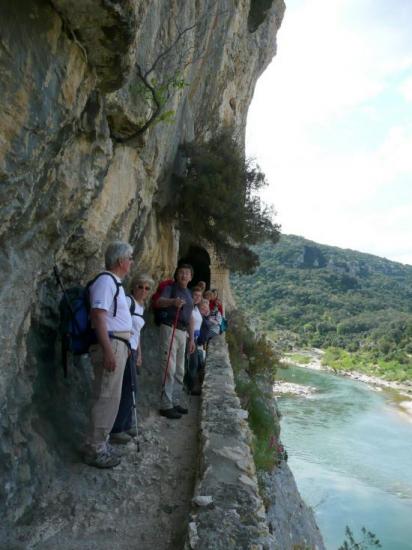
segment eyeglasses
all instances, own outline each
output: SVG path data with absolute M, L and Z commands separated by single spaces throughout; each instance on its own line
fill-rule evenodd
M 143 289 L 147 291 L 151 290 L 150 289 L 150 286 L 138 285 L 139 290 L 140 289 Z

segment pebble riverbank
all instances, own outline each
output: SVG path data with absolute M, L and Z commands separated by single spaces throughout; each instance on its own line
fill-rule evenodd
M 337 371 L 329 366 L 322 364 L 323 350 L 316 348 L 301 350 L 296 350 L 292 353 L 282 357 L 282 363 L 285 365 L 293 365 L 307 369 L 328 371 L 340 376 L 344 376 L 366 384 L 375 391 L 380 391 L 384 388 L 396 391 L 399 395 L 397 402 L 399 412 L 404 415 L 412 422 L 412 381 L 403 383 L 385 380 L 381 378 L 369 375 L 356 371 Z M 280 384 L 276 388 L 276 393 L 294 393 L 306 396 L 310 395 L 311 391 L 305 392 L 300 386 L 299 391 L 295 388 L 290 388 L 290 392 Z M 309 358 L 308 362 L 302 363 L 291 358 L 296 354 Z

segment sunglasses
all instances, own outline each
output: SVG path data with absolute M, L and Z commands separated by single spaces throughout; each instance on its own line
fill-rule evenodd
M 150 286 L 138 285 L 138 288 L 141 289 L 148 290 L 146 291 L 150 290 Z

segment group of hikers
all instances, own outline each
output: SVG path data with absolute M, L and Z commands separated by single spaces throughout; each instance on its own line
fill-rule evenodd
M 105 253 L 105 269 L 87 287 L 90 311 L 90 320 L 95 336 L 95 341 L 88 350 L 94 372 L 90 426 L 84 449 L 84 460 L 86 464 L 101 468 L 111 468 L 120 463 L 120 454 L 114 444 L 125 444 L 138 435 L 133 423 L 137 382 L 136 373 L 142 363 L 142 354 L 140 334 L 145 324 L 143 313 L 155 283 L 149 274 L 141 273 L 134 275 L 130 284 L 130 295 L 126 294 L 121 282 L 131 270 L 133 259 L 133 247 L 128 243 L 117 241 L 110 244 Z M 192 266 L 186 263 L 179 263 L 173 278 L 162 282 L 152 297 L 156 323 L 160 325 L 159 344 L 162 377 L 159 413 L 169 419 L 179 419 L 188 412 L 186 394 L 200 395 L 205 362 L 205 347 L 210 338 L 220 333 L 224 323 L 223 310 L 216 291 L 206 290 L 206 282 L 200 281 L 192 288 L 188 288 L 194 274 Z

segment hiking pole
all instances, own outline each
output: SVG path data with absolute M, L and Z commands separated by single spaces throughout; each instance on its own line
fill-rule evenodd
M 186 390 L 188 394 L 188 401 L 191 408 L 192 399 L 191 401 L 192 390 L 190 389 L 189 388 L 189 384 L 192 385 L 190 367 L 190 352 L 189 345 L 186 341 L 185 358 L 185 368 L 187 379 L 186 377 L 187 382 L 186 385 Z
M 134 364 L 135 365 L 130 364 L 131 387 L 132 389 L 132 405 L 134 410 L 134 414 L 136 433 L 136 451 L 139 452 L 140 450 L 140 446 L 138 436 L 138 431 L 137 412 L 136 403 L 137 399 L 137 395 L 136 372 L 136 365 Z M 133 371 L 134 368 L 134 373 Z
M 71 304 L 65 287 L 62 281 L 58 270 L 57 265 L 54 265 L 53 270 L 57 283 L 60 287 L 63 293 L 64 300 L 65 300 L 72 318 L 73 319 L 75 318 L 73 308 Z M 64 378 L 68 378 L 68 367 L 67 354 L 68 350 L 66 346 L 63 337 L 62 339 L 61 345 L 62 359 L 62 364 L 63 368 Z
M 177 308 L 177 310 L 175 318 L 173 324 L 173 328 L 170 342 L 169 347 L 167 360 L 166 367 L 163 379 L 162 386 L 161 395 L 163 394 L 166 380 L 170 362 L 170 358 L 174 337 L 176 328 L 178 320 L 180 313 L 180 308 Z

